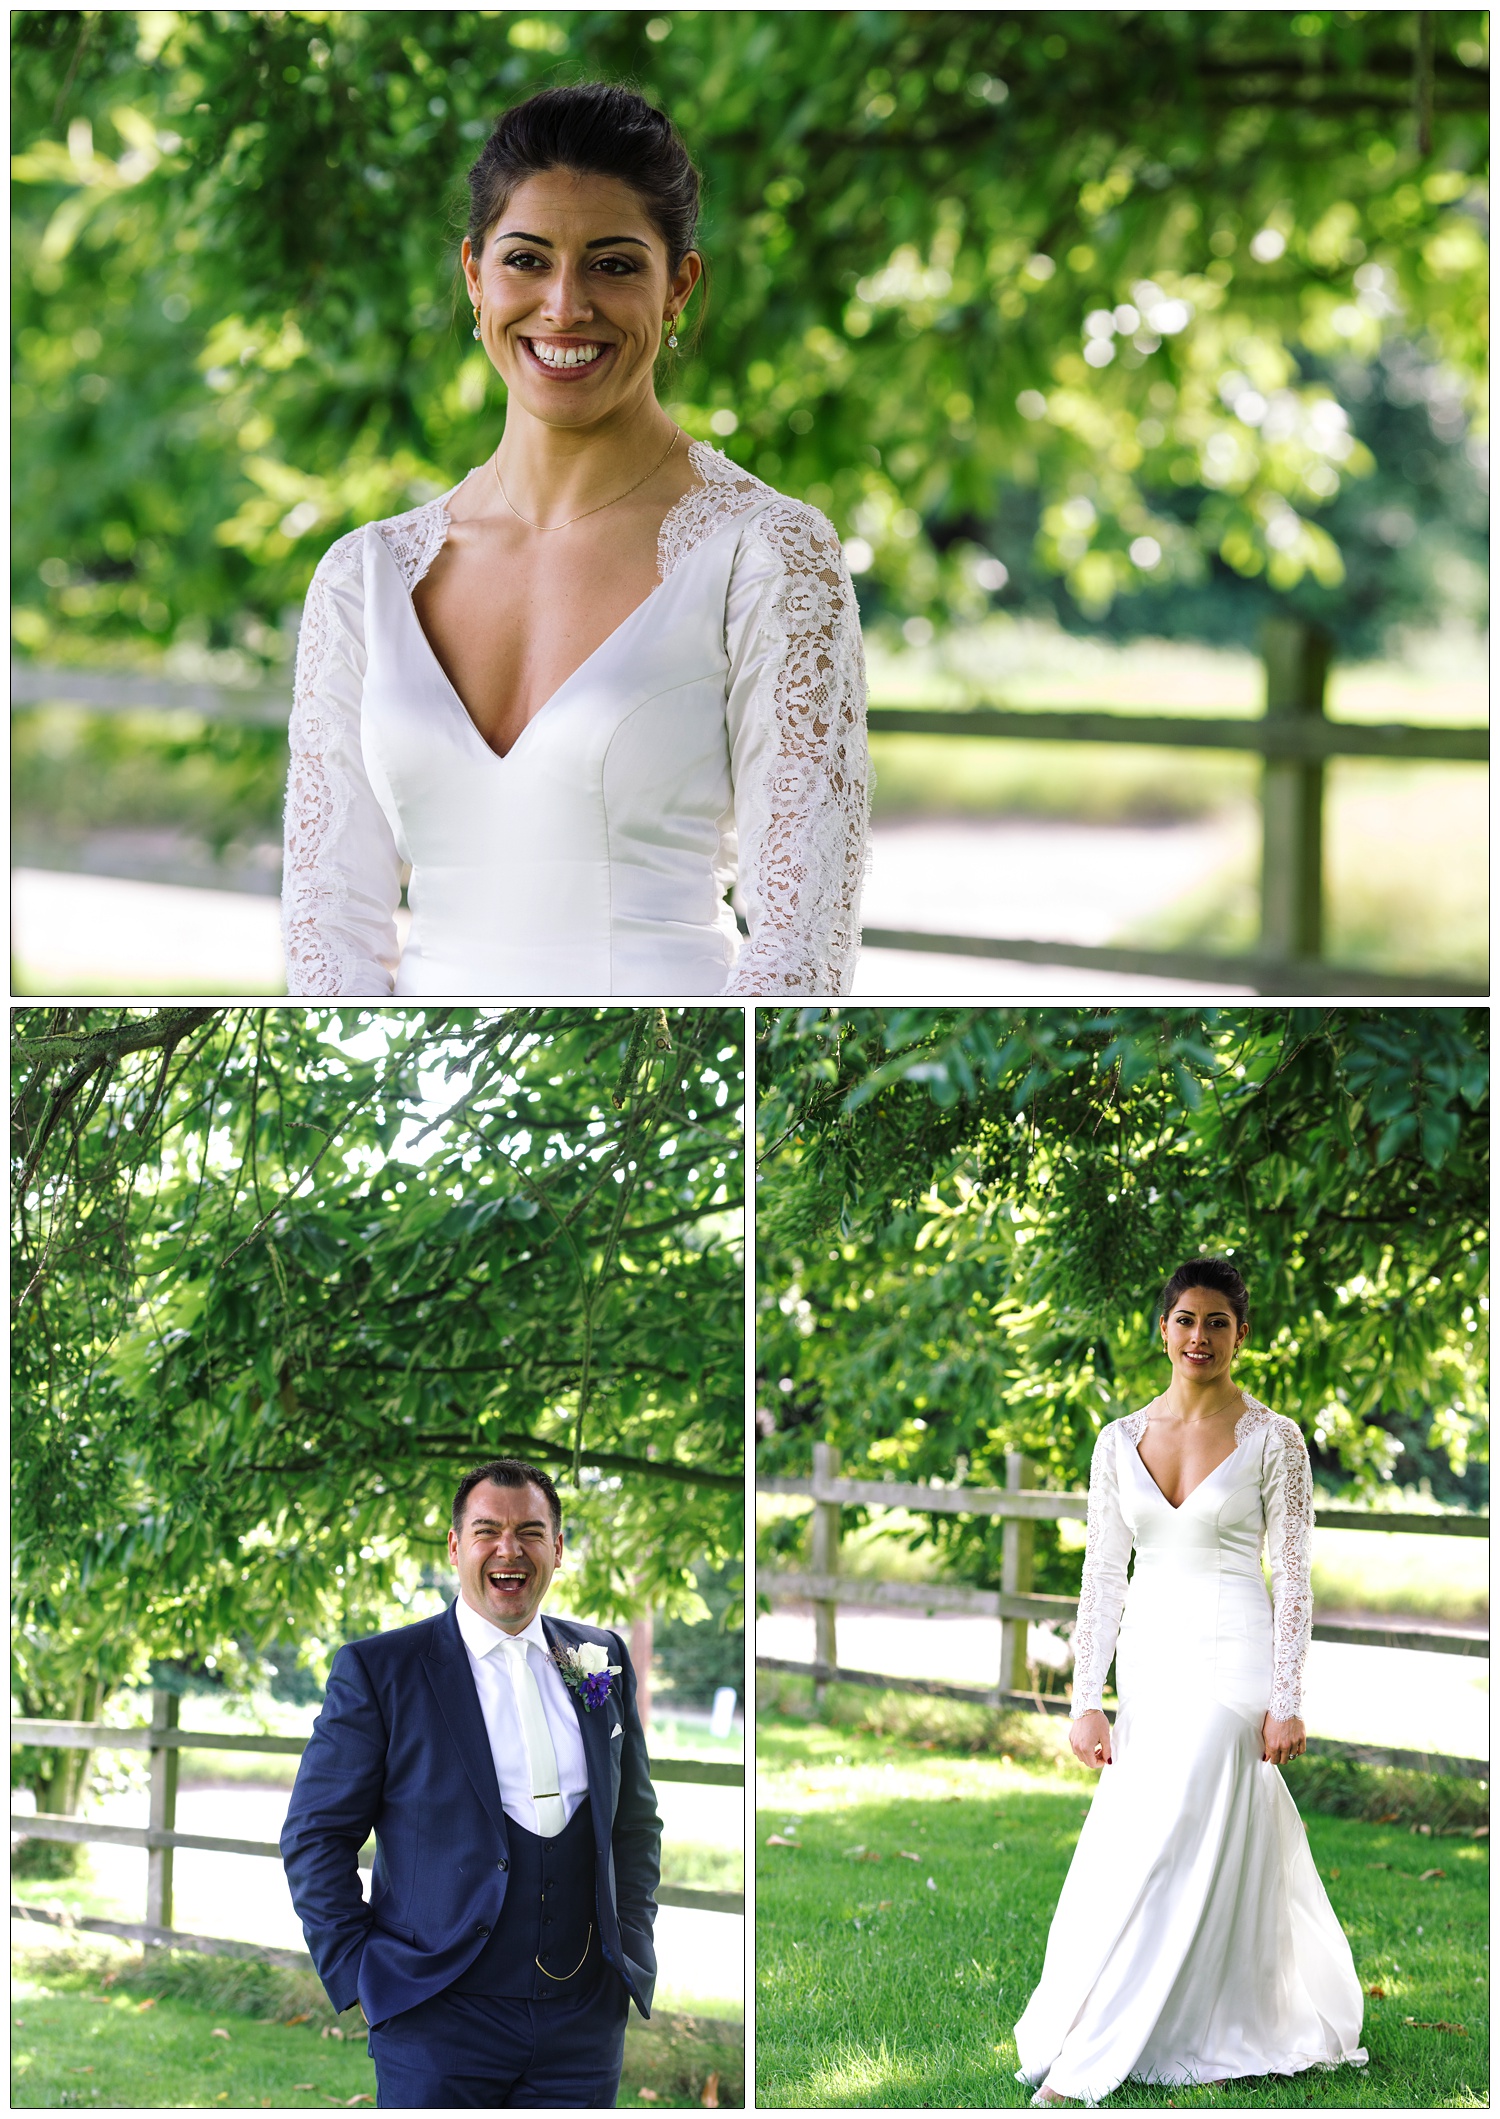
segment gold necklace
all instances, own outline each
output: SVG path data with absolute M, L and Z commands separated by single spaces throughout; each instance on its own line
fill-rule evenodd
M 527 526 L 539 531 L 546 532 L 564 529 L 594 513 L 602 511 L 627 497 L 656 474 L 663 466 L 674 449 L 682 431 L 674 427 L 673 434 L 665 452 L 645 475 L 624 492 L 558 525 L 540 525 L 521 515 L 510 501 L 499 470 L 497 449 L 492 460 L 501 492 L 507 506 L 514 515 Z

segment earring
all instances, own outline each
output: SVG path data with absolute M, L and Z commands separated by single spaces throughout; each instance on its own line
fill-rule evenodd
M 472 335 L 475 340 L 479 340 L 481 336 L 480 322 L 481 310 L 476 305 L 473 309 L 474 323 Z
M 675 329 L 675 317 L 669 314 L 666 320 L 668 327 L 667 345 L 671 349 L 675 349 L 679 343 Z

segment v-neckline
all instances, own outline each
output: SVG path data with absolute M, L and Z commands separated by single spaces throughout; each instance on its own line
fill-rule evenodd
M 447 503 L 459 489 L 457 485 L 433 504 L 441 509 L 446 527 L 442 539 L 432 552 L 418 580 L 403 585 L 411 621 L 427 655 L 467 727 L 487 757 L 503 765 L 511 761 L 533 727 L 575 681 L 664 590 L 671 576 L 659 576 L 654 587 L 548 696 L 528 718 L 506 751 L 498 751 L 484 736 L 474 716 L 444 668 L 423 625 L 415 605 L 415 589 L 425 577 L 447 544 L 453 521 Z M 658 531 L 658 556 L 669 522 L 710 483 L 699 474 L 699 482 L 689 488 L 668 510 Z
M 1139 1466 L 1161 1500 L 1174 1514 L 1179 1513 L 1202 1487 L 1230 1462 L 1240 1449 L 1239 1427 L 1251 1409 L 1241 1392 L 1242 1409 L 1235 1423 L 1234 1436 L 1230 1452 L 1187 1492 L 1179 1503 L 1173 1503 L 1164 1492 L 1140 1454 L 1140 1438 L 1136 1438 L 1132 1445 Z M 1148 1417 L 1142 1433 L 1149 1427 L 1149 1408 Z

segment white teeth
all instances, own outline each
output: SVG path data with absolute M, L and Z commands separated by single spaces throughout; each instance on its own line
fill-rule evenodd
M 558 352 L 545 351 L 539 342 L 531 341 L 532 349 L 544 364 L 555 367 L 570 367 L 589 364 L 598 357 L 603 349 L 598 346 L 562 349 Z

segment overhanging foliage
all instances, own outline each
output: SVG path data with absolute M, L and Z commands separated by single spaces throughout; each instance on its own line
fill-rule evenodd
M 1183 1257 L 1230 1251 L 1252 1288 L 1251 1335 L 1237 1370 L 1252 1392 L 1302 1425 L 1322 1477 L 1368 1499 L 1413 1475 L 1401 1464 L 1400 1431 L 1420 1434 L 1457 1466 L 1486 1456 L 1488 1025 L 1484 1009 L 784 1009 L 762 1017 L 757 1063 L 761 1151 L 757 1248 L 760 1459 L 765 1472 L 806 1472 L 812 1439 L 838 1443 L 853 1474 L 1004 1484 L 1004 1454 L 1023 1450 L 1052 1484 L 1080 1487 L 1101 1422 L 1152 1398 L 1164 1381 L 1153 1319 L 1161 1284 Z M 951 1521 L 934 1532 L 988 1554 L 997 1532 Z
M 742 1014 L 734 1009 L 286 1008 L 30 1009 L 13 1017 L 13 1525 L 20 1690 L 30 1712 L 67 1711 L 80 1683 L 108 1691 L 158 1658 L 179 1658 L 248 1681 L 258 1648 L 290 1639 L 315 1666 L 331 1645 L 379 1621 L 420 1562 L 440 1557 L 456 1476 L 490 1454 L 530 1454 L 551 1469 L 564 1492 L 571 1602 L 584 1611 L 697 1610 L 692 1568 L 740 1561 L 742 1539 Z
M 500 12 L 394 9 L 19 13 L 14 20 L 19 640 L 38 655 L 89 637 L 149 649 L 153 639 L 274 660 L 278 614 L 299 600 L 317 556 L 340 530 L 429 496 L 493 448 L 503 393 L 469 334 L 454 269 L 462 174 L 498 110 L 541 86 L 586 77 L 631 80 L 675 116 L 708 179 L 704 242 L 718 282 L 700 346 L 663 377 L 663 395 L 686 428 L 826 511 L 870 550 L 866 584 L 897 610 L 974 613 L 990 602 L 984 547 L 1005 481 L 1040 490 L 1035 553 L 1091 611 L 1141 585 L 1200 580 L 1207 555 L 1282 592 L 1343 577 L 1321 510 L 1372 462 L 1319 366 L 1410 341 L 1461 431 L 1485 409 L 1487 18 L 1482 12 L 1202 10 Z

